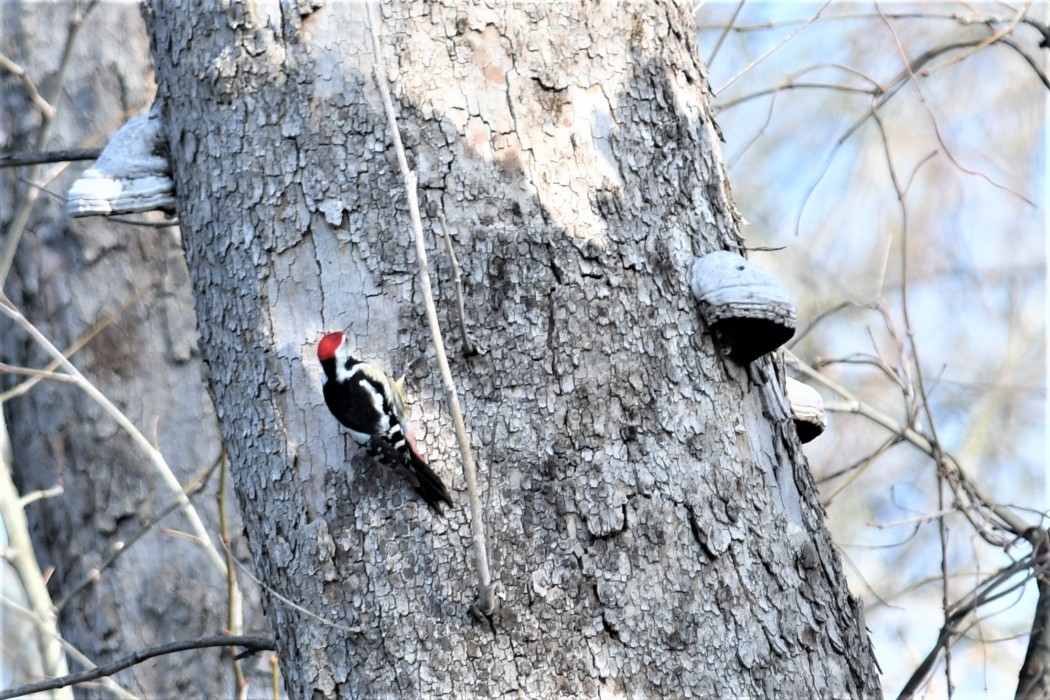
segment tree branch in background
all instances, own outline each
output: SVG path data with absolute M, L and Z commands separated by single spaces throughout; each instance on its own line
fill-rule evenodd
M 906 683 L 899 696 L 900 700 L 910 699 L 919 691 L 929 676 L 942 649 L 948 654 L 953 641 L 967 632 L 960 626 L 966 617 L 975 612 L 982 606 L 995 601 L 1015 591 L 1023 589 L 1033 574 L 1031 573 L 1007 587 L 1002 586 L 1024 570 L 1045 567 L 1046 562 L 1027 557 L 1002 569 L 986 579 L 965 597 L 947 608 L 944 624 L 934 645 Z
M 274 639 L 260 635 L 246 635 L 238 636 L 216 635 L 166 644 L 142 649 L 116 661 L 85 671 L 0 691 L 0 700 L 4 700 L 67 687 L 105 677 L 155 657 L 190 650 L 217 647 L 236 646 L 251 651 L 271 651 L 275 649 Z
M 55 113 L 54 107 L 40 95 L 35 83 L 22 67 L 0 52 L 0 68 L 15 77 L 20 79 L 31 103 L 42 116 L 45 121 L 53 120 Z
M 57 613 L 52 603 L 45 580 L 36 557 L 22 503 L 12 478 L 12 450 L 0 403 L 0 519 L 6 532 L 11 554 L 7 557 L 19 578 L 29 604 L 34 620 L 42 633 L 35 636 L 43 664 L 43 671 L 49 675 L 63 675 L 68 673 L 68 665 L 60 645 L 56 640 L 59 636 Z M 56 697 L 56 700 L 72 700 L 72 693 L 67 691 Z
M 908 241 L 909 225 L 906 197 L 896 171 L 883 121 L 873 100 L 871 113 L 880 134 L 888 170 L 894 189 L 899 207 L 900 221 L 901 312 L 915 373 L 915 377 L 923 412 L 930 430 L 937 487 L 938 510 L 944 511 L 944 481 L 946 477 L 945 459 L 937 432 L 935 416 L 930 406 L 917 345 L 909 311 Z M 937 521 L 941 560 L 942 608 L 944 623 L 941 638 L 946 640 L 943 646 L 947 694 L 950 699 L 954 689 L 952 678 L 952 649 L 949 636 L 954 632 L 950 617 L 950 590 L 949 586 L 950 566 L 949 562 L 947 522 L 945 517 L 938 517 Z M 909 422 L 915 424 L 915 413 L 909 413 Z M 904 358 L 904 348 L 899 345 L 899 352 Z M 876 2 L 876 8 L 881 14 L 881 9 Z M 904 53 L 894 31 L 894 36 Z M 915 75 L 908 71 L 913 81 Z M 892 33 L 892 26 L 885 20 Z
M 976 46 L 925 70 L 925 76 L 965 60 L 982 49 L 1001 40 L 1013 32 L 1032 5 L 1033 0 L 1026 0 L 1024 6 L 1020 8 L 1006 26 L 994 32 Z M 877 2 L 876 7 L 882 19 L 888 24 L 889 20 L 882 12 Z
M 74 148 L 47 151 L 25 152 L 15 152 L 0 154 L 0 168 L 5 168 L 61 162 L 67 162 L 85 160 L 96 160 L 102 152 L 102 148 Z
M 938 142 L 953 165 L 964 173 L 982 178 L 992 186 L 1014 195 L 1033 207 L 1037 206 L 1033 201 L 1018 191 L 997 182 L 984 172 L 967 168 L 958 161 L 945 141 L 939 124 L 916 76 L 918 69 L 908 62 L 905 49 L 892 23 L 883 14 L 877 2 L 875 6 L 888 29 L 891 33 L 898 48 L 900 55 L 906 66 L 905 72 L 908 80 L 914 87 L 921 103 L 929 118 Z M 986 38 L 969 47 L 961 54 L 963 58 L 967 57 L 977 51 L 994 43 L 998 40 L 994 34 L 990 41 Z M 958 61 L 952 60 L 923 70 L 924 78 L 932 71 L 951 65 Z
M 738 79 L 751 70 L 789 42 L 800 32 L 811 23 L 819 19 L 824 10 L 831 4 L 831 0 L 827 0 L 818 10 L 778 44 L 753 61 L 731 78 L 723 85 L 712 92 L 716 97 Z
M 826 411 L 858 414 L 879 425 L 915 447 L 931 458 L 936 454 L 929 438 L 916 430 L 902 425 L 891 417 L 859 399 L 848 390 L 789 352 L 785 356 L 785 361 L 802 374 L 821 384 L 842 398 L 844 402 L 825 402 Z M 994 526 L 1009 533 L 1015 538 L 1020 538 L 1032 543 L 1038 540 L 1039 530 L 1028 523 L 1009 507 L 1001 505 L 985 497 L 980 490 L 950 456 L 944 455 L 953 481 L 959 485 L 960 506 L 979 505 L 985 508 L 998 519 Z M 1008 547 L 1014 540 L 989 538 L 982 532 L 982 537 L 991 544 L 1001 547 Z
M 41 112 L 41 123 L 35 140 L 35 150 L 41 151 L 46 148 L 48 136 L 54 117 L 54 107 L 62 93 L 66 73 L 72 59 L 73 49 L 80 31 L 88 15 L 98 5 L 98 0 L 91 0 L 82 8 L 78 5 L 74 7 L 73 16 L 70 21 L 60 63 L 51 81 L 52 89 L 43 101 L 48 105 L 49 109 Z M 23 192 L 15 211 L 3 236 L 4 246 L 0 256 L 0 293 L 3 289 L 19 243 L 40 190 L 30 184 Z M 35 182 L 39 174 L 39 165 L 32 165 L 26 175 L 26 179 L 31 183 Z

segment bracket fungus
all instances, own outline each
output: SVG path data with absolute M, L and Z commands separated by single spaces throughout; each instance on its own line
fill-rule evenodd
M 67 209 L 71 217 L 120 214 L 158 210 L 175 211 L 174 186 L 168 152 L 166 128 L 156 106 L 149 115 L 132 118 L 115 133 L 99 157 L 73 184 L 68 191 Z
M 734 253 L 727 251 L 716 251 L 700 258 L 693 264 L 691 287 L 705 321 L 714 331 L 717 339 L 735 361 L 744 365 L 775 349 L 792 337 L 796 327 L 796 312 L 794 304 L 785 290 L 771 274 L 756 264 Z
M 826 420 L 822 398 L 816 390 L 805 384 L 789 377 L 786 381 L 786 393 L 791 409 L 792 416 L 799 438 L 802 443 L 810 442 L 824 432 L 826 425 Z

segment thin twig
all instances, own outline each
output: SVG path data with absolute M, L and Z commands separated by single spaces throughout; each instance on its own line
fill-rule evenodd
M 880 458 L 891 448 L 899 443 L 896 438 L 891 438 L 881 445 L 869 455 L 863 459 L 857 464 L 851 465 L 849 469 L 841 472 L 854 471 L 854 473 L 840 485 L 821 499 L 825 508 L 830 507 L 831 503 L 840 493 L 851 485 L 861 476 Z
M 984 48 L 1001 40 L 1013 32 L 1032 4 L 1033 0 L 1027 0 L 1024 6 L 1019 9 L 1008 25 L 991 34 L 979 44 L 967 51 L 956 55 L 949 59 L 929 68 L 923 72 L 926 76 L 960 62 Z
M 997 182 L 984 172 L 966 168 L 956 159 L 944 139 L 938 122 L 915 74 L 915 70 L 908 61 L 904 47 L 893 25 L 883 16 L 886 25 L 893 37 L 903 62 L 909 80 L 913 85 L 921 103 L 928 116 L 935 135 L 945 154 L 958 169 L 967 174 L 977 176 L 983 179 L 994 187 L 1014 195 L 1035 208 L 1036 203 L 1018 191 Z M 982 40 L 975 43 L 970 53 L 964 54 L 966 58 L 979 48 L 983 48 L 988 45 Z M 881 13 L 881 9 L 877 1 L 874 6 Z
M 917 524 L 921 525 L 947 516 L 956 514 L 956 509 L 949 509 L 947 510 L 942 510 L 932 513 L 926 513 L 916 517 L 902 520 L 893 521 L 886 523 L 868 522 L 867 526 L 879 529 L 889 529 L 904 526 L 912 526 Z M 936 578 L 940 580 L 941 576 Z
M 820 323 L 826 319 L 846 309 L 867 309 L 871 310 L 876 308 L 876 304 L 866 303 L 861 303 L 850 301 L 846 301 L 840 303 L 835 306 L 820 313 L 802 330 L 797 333 L 790 341 L 787 346 L 789 349 L 793 348 L 815 328 Z
M 944 456 L 936 430 L 936 420 L 929 403 L 915 336 L 909 313 L 908 254 L 909 228 L 908 210 L 905 191 L 897 174 L 884 124 L 873 100 L 872 115 L 880 134 L 888 169 L 898 204 L 900 219 L 900 238 L 901 310 L 908 342 L 915 369 L 917 386 L 932 438 L 933 458 L 936 466 L 935 475 L 937 490 L 938 510 L 945 511 L 944 499 L 946 470 Z M 949 580 L 950 570 L 948 546 L 948 527 L 946 517 L 937 518 L 942 580 L 941 593 L 944 620 L 943 633 L 949 635 L 955 632 L 950 617 L 950 595 Z M 953 693 L 951 642 L 949 638 L 944 645 L 945 679 L 948 699 L 952 699 Z M 903 56 L 903 48 L 889 20 L 884 18 L 899 46 Z M 875 2 L 876 10 L 881 13 L 881 7 Z
M 184 651 L 216 647 L 237 646 L 253 651 L 275 650 L 274 639 L 261 635 L 243 635 L 239 636 L 217 635 L 182 641 L 141 649 L 116 661 L 85 671 L 0 691 L 0 700 L 4 700 L 71 686 L 105 677 L 155 657 Z
M 942 648 L 947 651 L 954 639 L 962 635 L 965 631 L 958 628 L 959 624 L 969 615 L 985 604 L 995 601 L 1026 585 L 1035 571 L 1046 564 L 1042 561 L 1036 561 L 1031 557 L 1027 557 L 1000 570 L 981 583 L 968 595 L 950 607 L 945 624 L 940 631 L 938 638 L 927 655 L 917 667 L 905 684 L 899 696 L 899 700 L 906 700 L 914 697 L 931 672 Z M 1000 590 L 999 586 L 1026 569 L 1031 570 L 1027 576 L 1012 585 Z
M 785 351 L 785 361 L 802 374 L 821 384 L 844 399 L 843 403 L 825 401 L 825 410 L 851 413 L 863 416 L 898 436 L 933 459 L 936 454 L 930 439 L 913 428 L 902 425 L 891 417 L 859 399 L 845 388 L 798 358 L 789 351 Z M 1038 540 L 1038 532 L 1010 508 L 996 503 L 985 496 L 954 461 L 946 455 L 942 455 L 949 467 L 952 476 L 968 498 L 983 505 L 1001 521 L 1000 526 L 1014 536 L 1035 544 Z
M 336 623 L 296 603 L 285 596 L 272 587 L 263 582 L 253 574 L 251 570 L 237 559 L 231 558 L 234 563 L 246 577 L 270 595 L 290 608 L 325 626 L 352 634 L 359 634 L 364 630 L 359 626 L 353 627 Z
M 0 374 L 4 374 L 19 375 L 41 380 L 45 379 L 69 383 L 75 383 L 75 379 L 69 375 L 59 372 L 22 367 L 0 362 Z
M 60 484 L 47 489 L 37 490 L 21 496 L 19 500 L 20 504 L 23 508 L 37 501 L 59 496 L 64 494 L 64 487 Z
M 721 112 L 765 96 L 775 96 L 784 91 L 795 90 L 827 90 L 871 96 L 878 92 L 877 87 L 868 88 L 832 83 L 804 82 L 795 82 L 791 80 L 787 80 L 775 86 L 761 89 L 724 102 L 717 105 L 717 111 Z
M 706 64 L 709 70 L 718 53 L 726 38 L 732 29 L 747 0 L 740 0 L 728 22 L 725 26 L 710 54 L 706 60 Z
M 55 108 L 40 95 L 35 83 L 22 66 L 19 65 L 0 51 L 0 68 L 15 77 L 20 79 L 29 99 L 47 122 L 55 117 Z
M 168 218 L 162 221 L 148 221 L 143 218 L 139 219 L 116 216 L 107 216 L 106 219 L 108 223 L 116 223 L 145 228 L 162 229 L 180 226 L 180 223 L 177 217 Z M 143 212 L 141 216 L 152 216 L 154 212 Z
M 477 353 L 468 335 L 466 320 L 463 288 L 458 261 L 456 257 L 448 228 L 443 211 L 439 209 L 438 214 L 451 264 L 454 284 L 456 292 L 459 315 L 460 327 L 463 345 L 464 356 L 472 356 Z
M 891 86 L 884 89 L 874 104 L 876 108 L 881 108 L 907 84 L 909 75 L 938 56 L 949 51 L 968 48 L 980 42 L 968 41 L 955 43 L 933 48 L 914 59 L 907 69 L 902 71 L 887 83 Z M 824 161 L 816 178 L 806 189 L 795 223 L 795 236 L 799 235 L 803 215 L 814 192 L 829 170 L 839 151 L 845 144 L 872 116 L 870 110 L 857 120 L 836 140 Z
M 976 24 L 999 23 L 1006 23 L 1008 19 L 995 15 L 980 15 L 960 13 L 941 14 L 924 10 L 920 12 L 907 12 L 885 13 L 887 17 L 898 19 L 952 21 L 965 26 Z M 737 24 L 732 27 L 732 32 L 743 33 L 764 32 L 786 26 L 795 25 L 808 21 L 808 17 L 796 17 L 779 20 L 772 20 L 747 24 Z M 871 19 L 877 16 L 875 12 L 864 12 L 860 13 L 845 13 L 828 15 L 822 18 L 824 22 L 839 21 L 849 21 Z M 698 24 L 696 29 L 704 31 L 709 30 L 720 29 L 725 25 L 719 24 Z
M 108 314 L 100 319 L 86 332 L 67 348 L 63 355 L 66 359 L 70 359 L 77 352 L 88 344 L 100 333 L 107 328 L 136 303 L 156 288 L 152 285 L 141 290 L 112 313 Z M 25 394 L 40 382 L 45 377 L 34 377 L 0 394 L 0 403 Z M 53 373 L 60 365 L 60 360 L 54 359 L 44 368 L 44 372 Z M 68 374 L 55 373 L 55 377 L 49 374 L 47 378 L 71 381 Z
M 731 78 L 721 87 L 714 91 L 713 95 L 717 96 L 742 76 L 762 62 L 789 42 L 800 32 L 811 23 L 818 19 L 826 8 L 831 4 L 831 0 L 826 0 L 826 2 L 808 19 L 778 44 L 770 49 L 764 54 L 753 61 Z
M 489 615 L 496 609 L 478 489 L 475 465 L 459 404 L 458 396 L 448 363 L 435 307 L 427 265 L 427 258 L 416 191 L 417 181 L 407 162 L 407 157 L 401 140 L 390 94 L 382 58 L 383 54 L 372 2 L 366 4 L 373 41 L 377 82 L 383 98 L 390 130 L 404 180 L 415 239 L 421 287 L 425 302 L 428 321 L 454 424 L 462 460 L 470 502 L 472 532 L 479 579 L 477 607 L 483 614 Z
M 232 542 L 229 532 L 226 504 L 228 462 L 226 452 L 223 448 L 220 458 L 220 480 L 216 495 L 221 537 L 225 553 L 228 576 L 227 581 L 228 608 L 227 617 L 227 631 L 233 635 L 243 634 L 243 617 L 242 600 L 233 563 Z M 235 684 L 236 696 L 239 700 L 243 700 L 247 697 L 248 687 L 241 665 L 236 647 L 229 648 Z
M 279 660 L 276 653 L 271 653 L 269 656 L 271 667 L 271 690 L 273 700 L 280 700 L 280 683 Z
M 1010 48 L 1022 57 L 1047 89 L 1050 90 L 1050 79 L 1036 60 L 1031 56 L 1016 42 L 1008 37 L 1004 37 L 999 40 L 1000 43 Z

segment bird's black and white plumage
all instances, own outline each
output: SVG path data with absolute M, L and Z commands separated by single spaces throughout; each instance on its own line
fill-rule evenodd
M 345 332 L 333 332 L 324 336 L 318 344 L 318 358 L 324 371 L 323 392 L 328 409 L 349 431 L 354 440 L 365 447 L 374 459 L 393 469 L 409 482 L 432 509 L 440 513 L 442 503 L 452 505 L 451 496 L 440 478 L 420 455 L 405 415 L 404 397 L 400 385 L 375 367 L 352 357 Z

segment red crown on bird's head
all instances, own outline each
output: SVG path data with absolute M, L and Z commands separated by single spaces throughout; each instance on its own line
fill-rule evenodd
M 346 334 L 340 331 L 326 334 L 319 342 L 317 352 L 319 361 L 323 362 L 327 360 L 335 358 L 337 351 L 344 341 Z

